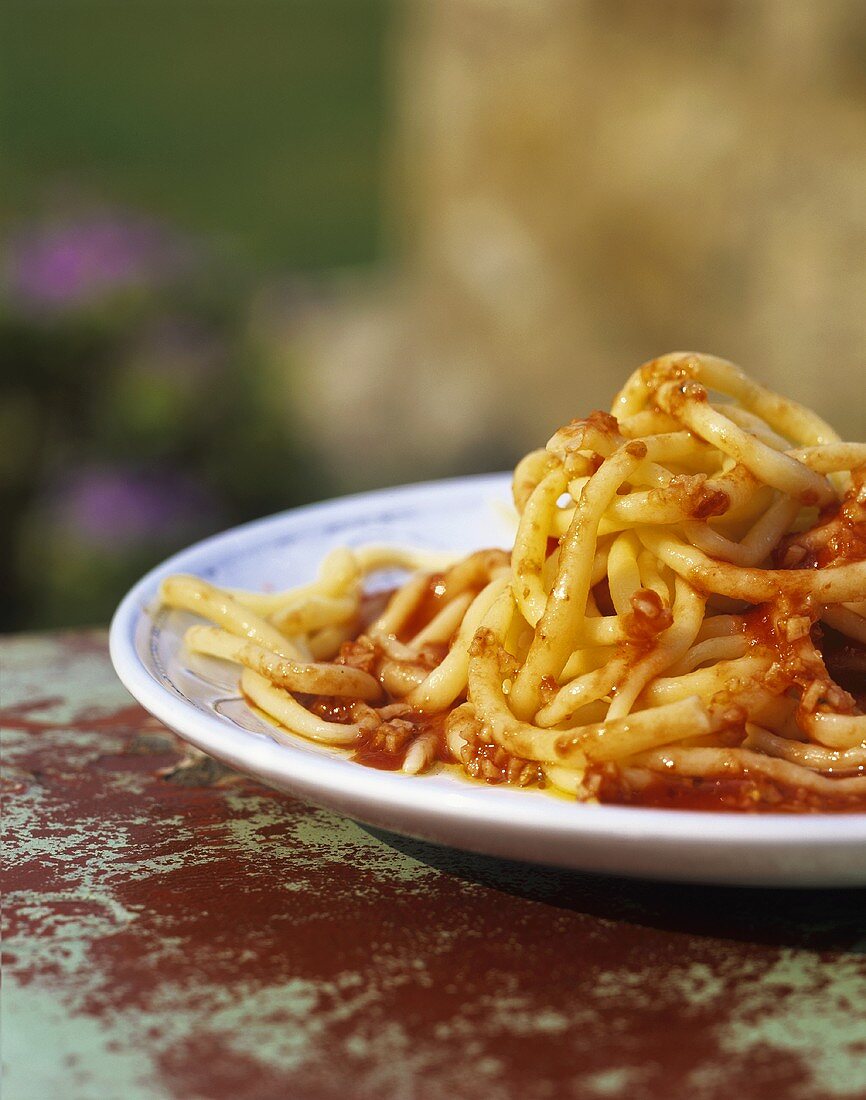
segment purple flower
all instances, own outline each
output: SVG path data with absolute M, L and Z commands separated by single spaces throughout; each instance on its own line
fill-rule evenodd
M 191 257 L 189 249 L 158 224 L 140 217 L 102 214 L 81 220 L 51 223 L 20 231 L 12 237 L 8 250 L 6 280 L 10 296 L 25 306 L 39 310 L 62 311 L 86 308 L 115 293 L 158 286 L 176 277 L 188 264 Z
M 62 479 L 48 494 L 42 515 L 55 535 L 115 551 L 140 546 L 157 546 L 170 544 L 218 526 L 220 522 L 220 509 L 211 494 L 203 487 L 184 475 L 170 472 L 156 473 L 134 471 L 98 466 L 81 468 Z

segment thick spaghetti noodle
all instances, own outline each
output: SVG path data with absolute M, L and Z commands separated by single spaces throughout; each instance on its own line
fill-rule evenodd
M 698 354 L 672 354 L 636 370 L 607 412 L 572 421 L 517 465 L 512 488 L 519 521 L 512 551 L 485 550 L 456 561 L 380 547 L 333 551 L 312 584 L 275 594 L 220 590 L 195 577 L 170 577 L 161 588 L 162 603 L 197 613 L 216 625 L 190 627 L 185 639 L 190 650 L 243 665 L 239 686 L 249 702 L 275 720 L 274 737 L 295 735 L 350 749 L 360 762 L 419 774 L 439 762 L 454 762 L 477 780 L 552 786 L 585 800 L 745 809 L 866 809 L 866 651 L 866 443 L 845 443 L 815 413 L 764 389 L 727 361 Z M 410 578 L 378 607 L 365 592 L 365 579 L 380 569 L 405 568 Z

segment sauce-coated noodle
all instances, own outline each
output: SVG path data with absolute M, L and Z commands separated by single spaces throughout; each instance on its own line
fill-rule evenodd
M 512 552 L 485 549 L 458 561 L 384 546 L 332 552 L 313 583 L 276 595 L 220 590 L 193 577 L 171 577 L 161 587 L 162 603 L 197 613 L 217 626 L 189 628 L 188 649 L 244 665 L 241 686 L 249 701 L 295 735 L 351 749 L 360 763 L 415 774 L 448 761 L 483 782 L 554 787 L 579 800 L 737 810 L 865 810 L 866 799 L 866 443 L 844 443 L 816 414 L 761 387 L 727 361 L 699 354 L 671 354 L 636 370 L 607 412 L 572 421 L 517 465 L 513 488 L 519 521 Z M 411 574 L 385 605 L 371 612 L 364 581 L 374 571 L 396 567 Z

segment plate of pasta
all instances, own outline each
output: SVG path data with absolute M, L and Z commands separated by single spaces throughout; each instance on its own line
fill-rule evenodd
M 506 473 L 382 490 L 294 510 L 217 535 L 175 556 L 142 579 L 119 606 L 111 628 L 111 653 L 120 678 L 142 705 L 194 746 L 276 787 L 387 830 L 480 852 L 604 873 L 720 884 L 866 885 L 866 443 L 844 442 L 815 412 L 768 390 L 725 359 L 677 352 L 649 362 L 630 375 L 609 409 L 573 419 Z

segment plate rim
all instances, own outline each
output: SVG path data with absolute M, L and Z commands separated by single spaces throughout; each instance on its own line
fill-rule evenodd
M 269 774 L 278 775 L 283 786 L 328 806 L 330 793 L 376 807 L 378 819 L 391 815 L 498 826 L 513 834 L 541 830 L 562 839 L 624 841 L 706 849 L 730 846 L 777 850 L 849 848 L 866 844 L 866 812 L 797 814 L 723 812 L 573 803 L 543 794 L 486 787 L 453 776 L 454 789 L 430 791 L 427 778 L 370 769 L 342 757 L 312 752 L 251 733 L 224 717 L 205 713 L 158 681 L 142 661 L 135 639 L 161 578 L 201 557 L 254 544 L 265 534 L 285 526 L 301 537 L 306 523 L 384 503 L 417 502 L 461 492 L 478 495 L 501 490 L 510 482 L 510 472 L 426 481 L 347 495 L 275 513 L 225 530 L 191 544 L 149 570 L 125 595 L 111 620 L 108 649 L 116 674 L 129 692 L 148 711 L 195 746 L 272 786 Z

